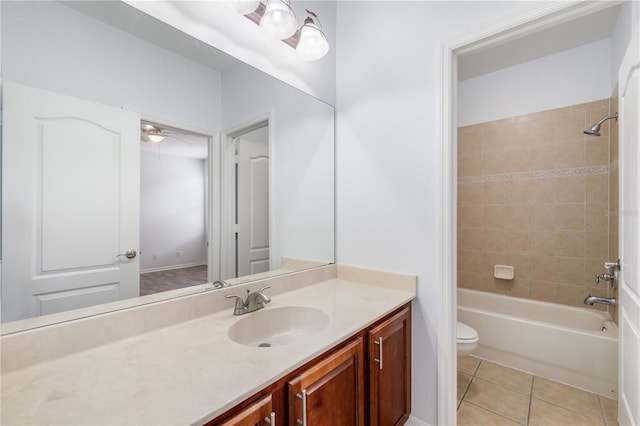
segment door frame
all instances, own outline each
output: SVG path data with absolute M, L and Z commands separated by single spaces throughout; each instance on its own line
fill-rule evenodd
M 220 133 L 177 122 L 163 118 L 142 113 L 141 116 L 141 121 L 151 122 L 155 124 L 193 133 L 207 138 L 208 142 L 207 188 L 208 190 L 207 211 L 205 215 L 207 222 L 206 226 L 207 252 L 207 282 L 212 282 L 220 278 L 222 260 L 221 255 L 221 213 L 220 209 L 222 196 L 221 191 L 221 152 Z
M 275 162 L 274 135 L 274 113 L 271 111 L 235 125 L 223 131 L 221 138 L 221 242 L 221 258 L 220 273 L 221 279 L 228 279 L 235 270 L 236 255 L 235 250 L 235 167 L 235 151 L 234 140 L 256 129 L 268 126 L 269 180 L 269 236 L 275 235 L 275 201 L 273 196 L 275 188 L 275 179 L 274 166 Z
M 515 13 L 479 30 L 467 33 L 442 44 L 441 61 L 441 161 L 442 167 L 441 184 L 442 224 L 440 233 L 442 290 L 439 304 L 437 337 L 438 393 L 438 424 L 456 424 L 457 415 L 456 380 L 457 361 L 456 350 L 457 296 L 457 234 L 456 230 L 457 190 L 457 54 L 468 53 L 521 37 L 526 34 L 542 30 L 549 27 L 620 4 L 616 2 L 558 2 L 538 4 Z

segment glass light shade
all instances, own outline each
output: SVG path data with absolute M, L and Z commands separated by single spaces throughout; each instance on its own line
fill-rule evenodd
M 235 9 L 239 13 L 243 15 L 247 15 L 253 12 L 259 7 L 260 1 L 258 0 L 233 0 L 232 2 Z
M 324 34 L 315 23 L 305 23 L 300 30 L 300 39 L 298 44 L 296 47 L 296 51 L 301 58 L 308 61 L 318 60 L 326 55 L 329 49 L 329 45 Z
M 278 39 L 283 40 L 288 38 L 295 34 L 297 30 L 297 21 L 295 15 L 289 5 L 282 0 L 267 0 L 265 12 L 260 22 L 260 27 L 269 35 Z
M 164 138 L 165 137 L 157 134 L 150 134 L 148 133 L 147 135 L 150 141 L 157 143 L 161 142 Z

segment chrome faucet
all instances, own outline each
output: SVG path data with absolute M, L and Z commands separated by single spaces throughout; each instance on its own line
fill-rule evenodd
M 264 308 L 265 304 L 270 303 L 271 299 L 267 295 L 262 292 L 265 290 L 271 288 L 271 286 L 265 286 L 256 292 L 250 293 L 250 290 L 247 290 L 248 295 L 246 301 L 243 301 L 241 297 L 237 295 L 226 295 L 225 298 L 236 298 L 235 308 L 233 314 L 236 315 L 243 315 Z
M 584 303 L 586 305 L 593 306 L 595 302 L 596 303 L 599 303 L 612 306 L 615 307 L 617 302 L 616 298 L 614 297 L 609 298 L 594 296 L 589 295 L 589 296 L 585 298 Z
M 230 285 L 223 280 L 217 280 L 213 282 L 213 288 L 222 288 L 227 287 Z

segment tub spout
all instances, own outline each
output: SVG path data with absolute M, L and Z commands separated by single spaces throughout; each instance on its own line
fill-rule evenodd
M 594 296 L 589 295 L 589 296 L 585 298 L 584 303 L 586 305 L 592 306 L 595 303 L 599 303 L 612 306 L 613 307 L 615 307 L 617 302 L 615 297 L 609 298 Z

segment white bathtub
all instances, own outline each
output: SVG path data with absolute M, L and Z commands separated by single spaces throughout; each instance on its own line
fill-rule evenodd
M 608 313 L 556 304 L 530 300 L 465 289 L 458 289 L 458 320 L 476 329 L 479 335 L 479 345 L 473 354 L 489 360 L 600 394 L 612 398 L 617 398 L 617 376 L 618 330 Z

